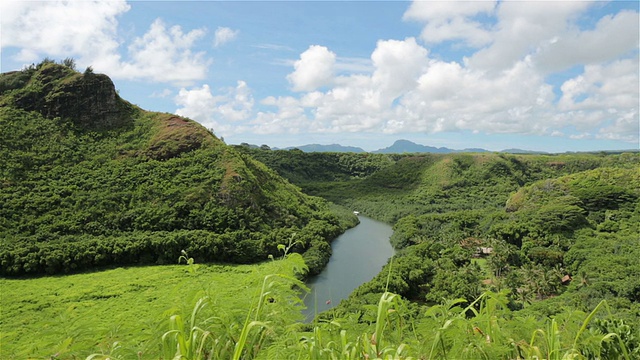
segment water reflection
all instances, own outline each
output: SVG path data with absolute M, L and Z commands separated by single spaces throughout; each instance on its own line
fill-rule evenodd
M 352 291 L 360 285 L 372 279 L 381 269 L 395 252 L 390 244 L 389 239 L 392 234 L 392 229 L 389 225 L 360 215 L 360 224 L 354 228 L 350 229 L 333 241 L 332 246 L 333 253 L 327 267 L 317 276 L 308 279 L 307 284 L 312 291 L 304 298 L 307 308 L 303 313 L 308 321 L 312 320 L 314 314 L 328 310 L 338 305 L 341 300 L 347 298 Z

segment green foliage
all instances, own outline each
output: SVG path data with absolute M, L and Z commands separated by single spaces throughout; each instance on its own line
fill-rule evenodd
M 355 216 L 337 216 L 324 200 L 306 195 L 262 164 L 224 144 L 195 122 L 168 114 L 149 113 L 132 107 L 107 88 L 110 81 L 105 75 L 93 74 L 93 81 L 67 67 L 45 61 L 37 66 L 7 77 L 29 75 L 29 81 L 16 80 L 21 86 L 4 92 L 1 99 L 7 106 L 0 107 L 0 199 L 1 275 L 69 273 L 104 266 L 133 264 L 172 263 L 184 248 L 199 262 L 220 261 L 247 263 L 265 260 L 269 254 L 276 254 L 278 245 L 293 232 L 299 234 L 300 240 L 292 250 L 299 252 L 312 251 L 306 256 L 313 264 L 312 272 L 317 272 L 325 265 L 330 255 L 329 241 L 353 224 Z M 123 123 L 95 124 L 92 108 L 63 106 L 67 100 L 80 105 L 84 92 L 91 93 L 109 109 L 116 109 L 117 115 L 127 114 Z
M 119 98 L 110 80 L 88 68 L 83 75 L 75 71 L 73 59 L 65 59 L 62 66 L 49 59 L 0 78 L 0 275 L 61 274 L 123 265 L 186 262 L 187 266 L 122 269 L 52 278 L 0 279 L 3 288 L 0 357 L 123 358 L 295 358 L 302 359 L 411 358 L 535 359 L 586 358 L 630 358 L 639 357 L 640 301 L 639 263 L 640 183 L 638 153 L 538 155 L 477 154 L 385 154 L 309 153 L 243 146 L 229 147 L 191 120 L 172 115 L 144 112 Z M 398 253 L 382 272 L 330 312 L 319 315 L 314 324 L 301 324 L 299 289 L 302 273 L 317 274 L 329 260 L 331 239 L 358 221 L 352 210 L 394 224 L 392 242 Z M 201 263 L 213 261 L 255 263 L 270 258 L 275 261 L 248 267 L 210 266 Z

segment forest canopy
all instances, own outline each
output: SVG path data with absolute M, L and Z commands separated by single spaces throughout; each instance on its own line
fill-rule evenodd
M 329 241 L 357 221 L 352 215 L 337 215 L 324 200 L 306 195 L 262 164 L 228 146 L 195 121 L 169 114 L 148 112 L 120 99 L 109 77 L 91 72 L 80 73 L 68 66 L 46 61 L 18 72 L 2 74 L 0 78 L 0 136 L 3 140 L 0 150 L 0 235 L 2 241 L 0 275 L 67 273 L 100 266 L 174 263 L 184 249 L 199 261 L 222 261 L 248 263 L 266 260 L 269 254 L 278 254 L 277 246 L 296 236 L 295 251 L 306 252 L 313 272 L 317 272 L 328 260 L 330 253 Z

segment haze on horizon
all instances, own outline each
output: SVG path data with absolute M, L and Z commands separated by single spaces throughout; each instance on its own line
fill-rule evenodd
M 176 113 L 200 122 L 230 143 L 248 143 L 282 148 L 310 144 L 339 144 L 371 151 L 390 146 L 395 140 L 406 139 L 424 145 L 456 149 L 483 148 L 492 151 L 514 148 L 552 152 L 639 149 L 639 3 L 635 1 L 588 2 L 500 1 L 332 1 L 262 2 L 234 1 L 161 2 L 93 1 L 8 1 L 0 3 L 1 72 L 17 70 L 48 57 L 55 59 L 74 58 L 80 71 L 88 66 L 111 77 L 124 98 L 148 110 Z

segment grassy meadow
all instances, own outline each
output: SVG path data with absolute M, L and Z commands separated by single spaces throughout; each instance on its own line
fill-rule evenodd
M 162 349 L 161 337 L 169 328 L 169 318 L 175 314 L 189 314 L 197 300 L 204 297 L 209 297 L 208 310 L 218 316 L 226 316 L 229 323 L 235 322 L 241 326 L 248 311 L 256 305 L 265 276 L 272 274 L 294 275 L 294 262 L 288 259 L 284 261 L 271 261 L 256 265 L 184 265 L 154 266 L 119 268 L 80 274 L 26 279 L 0 279 L 2 315 L 0 325 L 0 359 L 63 359 L 84 358 L 92 354 L 116 353 L 125 358 L 160 358 Z M 293 311 L 287 315 L 293 320 L 298 314 Z M 241 329 L 228 329 L 232 332 Z

